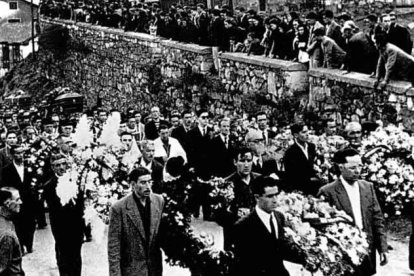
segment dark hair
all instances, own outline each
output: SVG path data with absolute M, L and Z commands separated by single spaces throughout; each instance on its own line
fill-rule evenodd
M 374 14 L 371 14 L 369 15 L 365 18 L 372 22 L 377 22 L 378 21 L 378 17 Z
M 168 125 L 163 123 L 161 123 L 159 127 L 159 131 L 163 130 L 164 129 L 169 129 Z
M 208 111 L 204 109 L 201 109 L 197 111 L 196 112 L 197 117 L 199 117 L 204 113 L 208 113 Z
M 312 11 L 308 13 L 306 17 L 306 19 L 312 19 L 316 20 L 317 18 L 317 16 L 315 12 Z
M 133 181 L 135 182 L 137 181 L 139 177 L 146 175 L 151 175 L 151 173 L 147 168 L 143 167 L 139 167 L 137 168 L 132 170 L 129 175 L 129 177 L 128 175 L 129 181 Z
M 325 120 L 324 121 L 324 127 L 327 127 L 329 125 L 327 124 L 333 122 L 336 123 L 336 122 L 333 118 L 329 118 Z
M 67 159 L 67 156 L 61 153 L 57 153 L 55 154 L 51 154 L 50 159 L 50 164 L 54 164 L 52 163 L 54 162 L 61 159 Z
M 314 36 L 324 36 L 325 34 L 325 30 L 322 28 L 316 28 L 313 32 Z
M 166 170 L 171 176 L 176 177 L 180 176 L 184 172 L 185 166 L 184 167 L 185 162 L 182 156 L 178 156 L 176 157 L 172 157 L 167 160 L 166 166 Z
M 332 11 L 330 10 L 325 10 L 324 15 L 326 18 L 330 18 L 330 19 L 334 18 L 334 15 Z
M 191 110 L 189 109 L 187 109 L 183 111 L 181 115 L 183 117 L 187 114 L 193 115 Z
M 234 151 L 233 158 L 236 162 L 237 161 L 239 156 L 241 156 L 241 157 L 247 154 L 247 153 L 251 153 L 253 156 L 253 152 L 251 148 L 247 147 L 243 147 L 245 146 L 241 147 Z
M 268 187 L 280 187 L 280 181 L 268 176 L 260 176 L 252 180 L 250 187 L 251 191 L 253 195 L 258 195 L 260 196 L 264 194 L 265 192 L 265 188 Z
M 180 114 L 178 113 L 174 113 L 170 115 L 170 119 L 176 117 L 176 118 L 180 118 Z
M 238 7 L 235 8 L 235 10 L 239 10 L 241 12 L 245 12 L 245 8 L 243 7 L 238 6 Z
M 305 126 L 305 124 L 303 123 L 296 123 L 291 126 L 291 131 L 292 135 L 297 134 L 302 131 Z
M 359 152 L 356 150 L 352 148 L 345 148 L 347 149 L 340 150 L 335 153 L 333 158 L 333 162 L 337 164 L 343 164 L 347 163 L 347 162 L 346 158 L 349 157 L 359 155 Z
M 127 135 L 131 136 L 132 137 L 133 136 L 132 133 L 126 131 L 122 132 L 119 136 L 121 137 Z
M 17 131 L 11 130 L 9 130 L 6 135 L 6 139 L 10 134 L 15 134 L 17 138 L 18 134 Z
M 257 120 L 258 116 L 265 115 L 267 119 L 267 114 L 264 112 L 263 111 L 256 113 L 256 116 L 255 116 Z

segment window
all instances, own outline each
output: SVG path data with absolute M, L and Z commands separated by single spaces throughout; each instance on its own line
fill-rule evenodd
M 9 9 L 12 10 L 17 10 L 18 8 L 18 3 L 16 2 L 13 1 L 9 2 Z
M 21 19 L 19 18 L 16 18 L 12 19 L 8 19 L 8 23 L 21 23 Z

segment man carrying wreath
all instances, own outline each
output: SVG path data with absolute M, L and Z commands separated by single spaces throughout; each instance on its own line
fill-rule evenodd
M 354 149 L 350 148 L 346 148 L 335 153 L 333 160 L 336 165 L 339 176 L 335 182 L 326 185 L 321 188 L 318 196 L 322 196 L 328 203 L 345 212 L 354 219 L 355 226 L 364 231 L 367 235 L 369 247 L 369 254 L 359 267 L 357 267 L 353 275 L 358 276 L 363 276 L 374 275 L 376 272 L 376 250 L 380 255 L 381 266 L 387 265 L 387 243 L 384 225 L 384 218 L 375 193 L 373 185 L 366 181 L 360 179 L 362 164 L 361 158 L 358 152 Z

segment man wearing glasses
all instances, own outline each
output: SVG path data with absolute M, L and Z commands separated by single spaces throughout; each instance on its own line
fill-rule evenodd
M 164 199 L 159 195 L 153 194 L 151 188 L 153 183 L 150 171 L 143 167 L 139 167 L 131 172 L 129 176 L 132 193 L 112 205 L 110 212 L 110 217 L 108 235 L 108 248 L 109 268 L 110 276 L 146 275 L 157 276 L 162 276 L 162 258 L 160 247 L 159 229 L 164 203 Z
M 375 193 L 372 183 L 360 179 L 362 164 L 361 157 L 356 149 L 348 148 L 336 152 L 333 158 L 335 164 L 339 175 L 338 179 L 332 183 L 326 185 L 321 188 L 318 195 L 322 197 L 329 203 L 337 208 L 346 212 L 349 216 L 353 218 L 355 226 L 364 231 L 367 235 L 370 253 L 364 260 L 360 266 L 356 268 L 355 276 L 364 275 L 374 275 L 376 272 L 376 251 L 378 251 L 380 258 L 380 266 L 387 265 L 387 242 L 384 224 L 384 218 Z

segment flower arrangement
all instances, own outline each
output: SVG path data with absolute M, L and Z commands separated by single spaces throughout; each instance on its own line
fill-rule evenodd
M 365 233 L 364 233 L 350 223 L 352 220 L 344 211 L 339 211 L 322 200 L 311 197 L 306 197 L 297 193 L 293 193 L 287 194 L 283 192 L 277 197 L 278 205 L 277 210 L 283 213 L 286 219 L 285 235 L 289 238 L 302 249 L 305 254 L 306 263 L 305 268 L 311 271 L 321 271 L 324 276 L 343 275 L 348 272 L 353 273 L 354 267 L 359 265 L 368 253 L 368 245 Z
M 62 176 L 58 177 L 57 185 L 56 189 L 56 193 L 59 198 L 62 205 L 63 206 L 67 205 L 68 203 L 73 202 L 77 198 L 79 191 L 79 184 L 78 179 L 79 175 L 76 168 L 71 168 L 71 169 L 64 173 Z
M 211 188 L 211 191 L 209 192 L 209 196 L 212 200 L 211 205 L 213 210 L 223 209 L 221 208 L 227 209 L 230 205 L 234 198 L 234 193 L 233 189 L 234 187 L 233 183 L 225 180 L 225 179 L 217 177 L 215 177 L 210 180 L 206 182 Z M 200 178 L 198 181 L 203 182 Z

